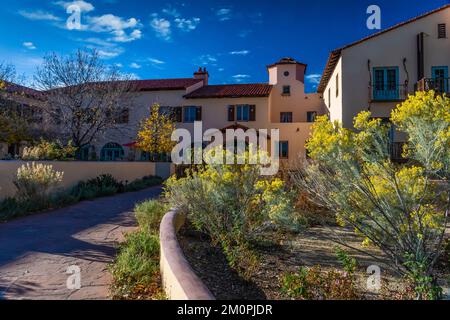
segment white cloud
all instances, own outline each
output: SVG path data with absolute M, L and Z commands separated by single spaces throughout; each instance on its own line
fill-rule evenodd
M 163 13 L 170 16 L 177 18 L 181 16 L 179 12 L 174 8 L 166 8 L 162 10 Z
M 153 58 L 150 58 L 148 59 L 152 64 L 159 65 L 165 64 L 165 62 L 161 60 Z
M 166 41 L 170 41 L 172 32 L 171 29 L 171 22 L 166 19 L 162 18 L 154 17 L 150 24 L 153 29 L 158 37 Z
M 81 0 L 77 1 L 58 1 L 54 3 L 62 7 L 67 10 L 70 7 L 77 7 L 79 8 L 81 12 L 90 12 L 94 10 L 95 10 L 95 8 L 91 3 Z
M 123 66 L 123 64 L 121 63 L 117 63 L 114 65 L 118 68 L 122 68 Z
M 83 39 L 78 39 L 78 41 L 96 45 L 104 47 L 111 47 L 115 46 L 115 44 L 109 41 L 104 40 L 99 38 L 93 37 L 89 38 Z
M 97 32 L 106 32 L 113 31 L 122 30 L 130 28 L 134 28 L 138 26 L 138 19 L 132 18 L 125 20 L 123 18 L 116 16 L 112 14 L 107 14 L 105 15 L 93 17 L 89 17 L 88 20 L 90 24 L 90 30 Z
M 220 72 L 222 72 L 226 69 L 222 68 L 219 68 L 218 71 Z
M 178 28 L 186 32 L 187 32 L 195 30 L 200 22 L 200 18 L 184 19 L 186 18 L 178 18 L 174 20 Z
M 249 78 L 252 76 L 245 74 L 238 74 L 231 77 L 235 80 L 235 82 L 241 83 L 239 82 L 244 82 L 242 81 Z
M 115 58 L 122 54 L 124 51 L 124 49 L 120 47 L 116 47 L 118 48 L 105 48 L 97 49 L 98 55 L 99 53 L 100 58 L 106 59 L 110 59 Z
M 216 15 L 219 19 L 219 21 L 226 21 L 231 19 L 231 9 L 227 8 L 222 8 L 216 11 Z
M 120 42 L 129 42 L 137 40 L 142 38 L 142 34 L 141 30 L 137 29 L 135 30 L 134 30 L 129 34 L 122 30 L 118 30 L 113 32 L 114 36 L 112 39 L 113 41 Z
M 240 51 L 233 51 L 229 53 L 232 55 L 240 55 L 244 56 L 249 54 L 251 52 L 248 50 L 242 50 Z
M 238 75 L 234 75 L 233 78 L 236 79 L 243 79 L 250 78 L 250 75 L 244 74 L 236 74 Z
M 30 50 L 35 50 L 36 48 L 36 46 L 31 42 L 25 42 L 24 41 L 23 46 L 26 48 Z
M 214 66 L 217 65 L 217 58 L 212 55 L 208 54 L 204 54 L 206 55 L 201 55 L 198 60 L 201 65 L 210 65 Z
M 46 21 L 52 21 L 56 22 L 57 21 L 61 21 L 61 18 L 58 17 L 48 12 L 40 10 L 34 11 L 28 11 L 22 10 L 18 13 L 22 16 L 30 20 L 34 20 L 39 21 L 37 20 Z
M 320 83 L 322 75 L 320 74 L 310 74 L 312 75 L 308 75 L 305 77 L 306 79 L 309 83 L 318 85 Z
M 140 24 L 138 20 L 134 18 L 131 18 L 127 20 L 112 14 L 108 14 L 100 16 L 88 17 L 88 29 L 95 32 L 109 32 L 114 36 L 109 40 L 117 42 L 129 42 L 137 40 L 142 38 L 142 32 L 139 28 Z M 131 33 L 127 33 L 125 29 L 134 29 Z
M 134 69 L 140 69 L 142 66 L 137 63 L 134 62 L 130 64 L 130 67 Z

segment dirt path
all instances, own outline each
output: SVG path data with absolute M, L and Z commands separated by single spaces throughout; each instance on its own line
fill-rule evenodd
M 83 202 L 71 207 L 57 210 L 49 213 L 37 215 L 17 220 L 4 224 L 0 224 L 0 299 L 108 299 L 108 291 L 111 279 L 107 266 L 113 259 L 116 252 L 117 244 L 123 240 L 123 234 L 134 229 L 136 224 L 132 210 L 136 203 L 159 195 L 161 191 L 158 186 L 150 189 L 87 202 Z M 80 268 L 81 289 L 77 290 L 68 289 L 67 281 L 71 274 L 67 274 L 67 269 L 72 266 L 77 266 L 73 269 Z

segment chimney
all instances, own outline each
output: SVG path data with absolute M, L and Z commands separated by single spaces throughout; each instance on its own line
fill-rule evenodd
M 208 84 L 209 76 L 209 74 L 206 68 L 202 68 L 200 67 L 197 72 L 194 73 L 194 79 L 202 79 L 205 86 L 209 85 Z

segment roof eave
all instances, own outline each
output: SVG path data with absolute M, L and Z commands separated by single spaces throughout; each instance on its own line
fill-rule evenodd
M 184 96 L 185 99 L 222 99 L 229 98 L 233 99 L 242 98 L 266 98 L 270 96 L 270 94 L 266 94 L 264 95 L 243 95 L 235 96 L 237 95 L 223 96 L 212 96 L 214 95 L 208 96 L 198 96 L 196 97 Z

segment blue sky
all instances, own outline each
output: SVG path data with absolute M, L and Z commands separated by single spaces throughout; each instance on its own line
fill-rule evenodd
M 323 0 L 307 1 L 300 0 L 268 1 L 259 0 L 221 1 L 208 0 L 182 1 L 106 0 L 64 1 L 16 0 L 0 7 L 0 60 L 14 64 L 20 74 L 24 74 L 28 83 L 32 82 L 32 75 L 46 53 L 53 51 L 64 55 L 80 48 L 97 48 L 106 63 L 119 66 L 124 73 L 132 73 L 141 79 L 183 77 L 190 77 L 198 66 L 205 66 L 209 70 L 212 84 L 267 82 L 267 72 L 265 66 L 285 56 L 290 56 L 308 65 L 307 91 L 314 91 L 330 51 L 375 32 L 366 28 L 366 10 L 369 5 L 376 4 L 381 8 L 382 29 L 446 4 L 450 0 L 355 0 L 327 1 Z M 66 22 L 70 15 L 65 12 L 73 2 L 81 8 L 81 29 L 68 30 Z

